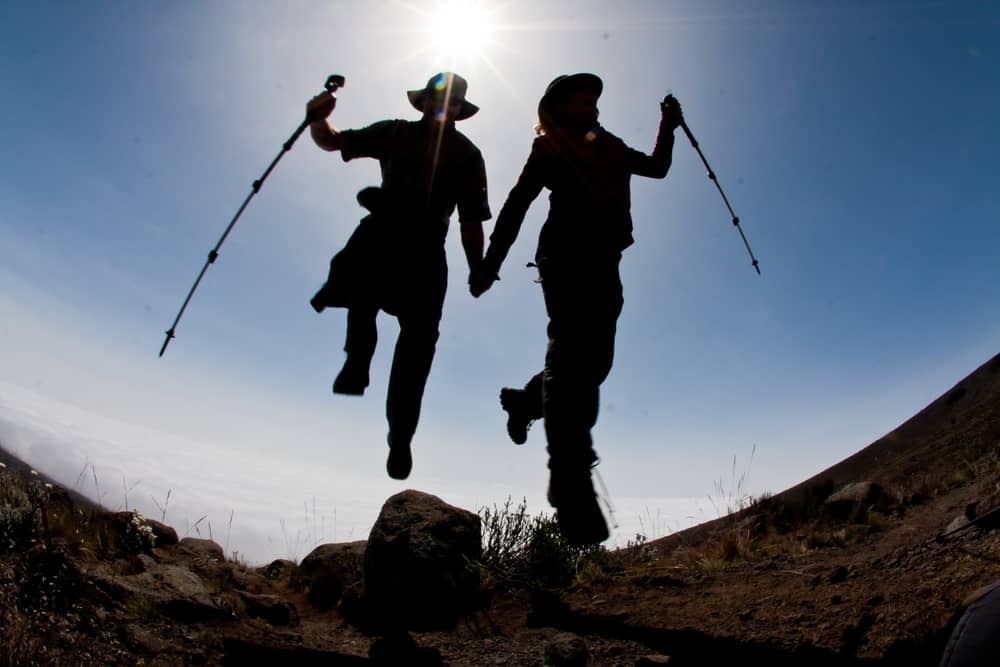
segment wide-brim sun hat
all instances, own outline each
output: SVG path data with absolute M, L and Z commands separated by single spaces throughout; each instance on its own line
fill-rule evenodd
M 424 101 L 428 95 L 435 96 L 448 94 L 453 99 L 460 99 L 462 104 L 460 110 L 455 116 L 455 120 L 464 120 L 478 112 L 479 107 L 465 99 L 468 86 L 467 81 L 459 75 L 449 72 L 444 72 L 433 75 L 428 81 L 424 88 L 406 91 L 408 98 L 412 106 L 420 111 L 424 111 Z
M 566 75 L 561 75 L 552 80 L 546 89 L 540 101 L 540 105 L 559 101 L 576 92 L 590 92 L 599 97 L 603 90 L 603 83 L 600 77 L 594 74 L 585 72 Z

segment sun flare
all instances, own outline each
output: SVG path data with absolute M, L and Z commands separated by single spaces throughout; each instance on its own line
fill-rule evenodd
M 495 12 L 488 7 L 486 2 L 471 0 L 440 0 L 426 16 L 427 20 L 426 29 L 430 51 L 450 64 L 477 57 L 486 59 L 488 46 L 493 40 L 497 29 Z

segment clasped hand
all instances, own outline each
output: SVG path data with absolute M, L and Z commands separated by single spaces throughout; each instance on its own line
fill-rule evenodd
M 470 272 L 469 279 L 469 289 L 473 297 L 477 298 L 487 291 L 498 278 L 496 271 L 487 266 L 485 262 L 481 262 Z
M 312 98 L 306 105 L 306 116 L 312 121 L 322 120 L 328 117 L 333 111 L 336 105 L 336 97 L 328 92 L 322 92 Z
M 674 130 L 681 124 L 683 117 L 680 102 L 671 94 L 666 95 L 660 104 L 662 121 L 670 130 Z

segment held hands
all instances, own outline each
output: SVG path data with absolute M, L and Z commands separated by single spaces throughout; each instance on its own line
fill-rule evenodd
M 328 92 L 322 92 L 312 98 L 306 105 L 306 114 L 308 119 L 313 122 L 326 119 L 332 112 L 336 105 L 336 97 Z
M 486 264 L 488 262 L 482 261 L 470 272 L 469 281 L 469 289 L 473 297 L 477 298 L 487 291 L 495 281 L 499 279 L 496 270 Z
M 681 107 L 679 102 L 671 93 L 665 96 L 660 104 L 661 112 L 661 123 L 672 131 L 680 125 L 683 119 Z

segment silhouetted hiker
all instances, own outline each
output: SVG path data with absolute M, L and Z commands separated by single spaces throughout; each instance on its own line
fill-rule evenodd
M 632 174 L 662 179 L 670 168 L 674 129 L 681 123 L 679 103 L 670 95 L 662 101 L 659 132 L 652 156 L 632 149 L 599 125 L 597 103 L 603 88 L 602 80 L 592 73 L 559 76 L 549 84 L 538 105 L 537 137 L 521 174 L 499 214 L 485 258 L 470 278 L 470 291 L 478 298 L 498 277 L 498 271 L 518 233 L 527 210 L 544 187 L 551 191 L 549 214 L 541 229 L 535 258 L 549 321 L 544 369 L 521 389 L 503 388 L 500 402 L 508 415 L 507 430 L 514 443 L 524 443 L 530 422 L 543 417 L 548 446 L 550 475 L 548 498 L 556 513 L 561 530 L 571 543 L 583 545 L 603 541 L 609 534 L 592 485 L 591 470 L 598 460 L 590 432 L 598 416 L 599 388 L 612 367 L 617 319 L 624 304 L 619 269 L 622 251 L 633 243 L 629 183 Z
M 326 306 L 347 307 L 346 360 L 332 387 L 335 394 L 362 395 L 369 382 L 369 369 L 377 341 L 376 316 L 381 309 L 397 317 L 400 328 L 389 379 L 386 411 L 389 428 L 387 472 L 394 479 L 406 479 L 412 467 L 410 446 L 418 421 L 423 393 L 435 351 L 447 282 L 447 265 L 444 244 L 450 216 L 458 208 L 463 247 L 471 270 L 481 262 L 484 242 L 482 222 L 490 218 L 484 161 L 478 148 L 455 128 L 455 121 L 471 117 L 479 108 L 465 99 L 468 82 L 454 73 L 441 73 L 431 77 L 424 88 L 407 92 L 411 104 L 424 115 L 418 121 L 384 120 L 357 130 L 337 131 L 325 121 L 336 105 L 335 97 L 323 92 L 308 102 L 306 111 L 318 119 L 310 125 L 312 139 L 326 151 L 340 151 L 344 161 L 359 157 L 378 158 L 382 175 L 381 187 L 361 190 L 357 200 L 372 212 L 363 219 L 341 252 L 332 258 L 329 279 L 310 302 L 319 313 Z

